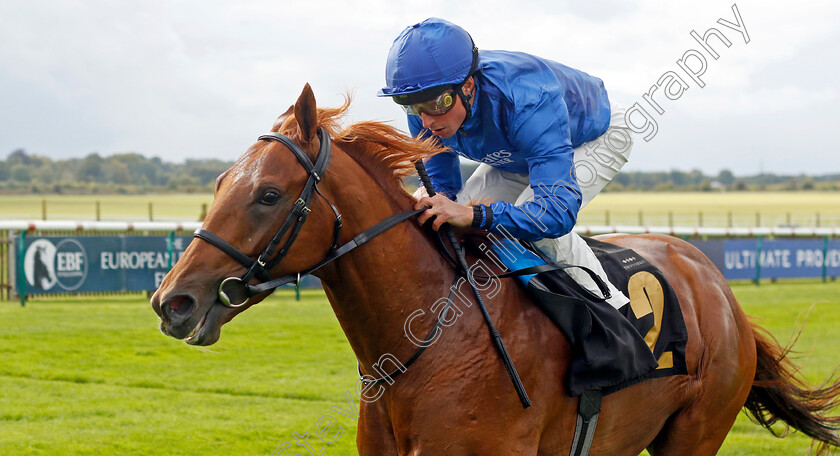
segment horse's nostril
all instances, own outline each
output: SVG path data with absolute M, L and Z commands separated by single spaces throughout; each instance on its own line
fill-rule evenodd
M 167 300 L 167 302 L 163 304 L 164 313 L 169 313 L 171 319 L 183 319 L 191 314 L 195 305 L 195 301 L 190 295 L 176 295 Z M 169 312 L 166 312 L 168 308 Z

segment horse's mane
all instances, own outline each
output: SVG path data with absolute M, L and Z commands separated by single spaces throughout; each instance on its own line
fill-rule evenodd
M 402 188 L 402 179 L 415 171 L 414 161 L 445 151 L 437 139 L 433 137 L 422 140 L 416 139 L 385 123 L 374 121 L 360 121 L 342 128 L 341 121 L 348 110 L 352 100 L 351 95 L 346 95 L 344 104 L 335 108 L 317 108 L 317 125 L 325 128 L 332 138 L 333 143 L 339 146 L 375 179 L 383 184 L 397 185 Z M 292 114 L 282 120 L 278 130 L 290 136 L 297 132 L 297 125 Z
M 329 133 L 334 143 L 338 144 L 346 152 L 381 185 L 394 185 L 404 190 L 403 178 L 415 172 L 414 162 L 448 150 L 434 137 L 428 137 L 422 140 L 414 138 L 383 122 L 367 121 L 358 122 L 342 128 L 341 121 L 349 108 L 353 97 L 346 95 L 344 104 L 335 108 L 317 108 L 316 124 L 325 128 Z M 481 244 L 490 245 L 489 233 L 468 228 L 457 230 L 459 237 L 463 237 L 468 255 L 473 258 L 486 259 L 485 263 L 495 273 L 506 272 L 496 267 L 497 261 L 489 259 L 490 248 L 478 248 Z M 298 125 L 294 118 L 294 114 L 290 113 L 287 117 L 280 117 L 272 130 L 291 136 L 298 134 Z

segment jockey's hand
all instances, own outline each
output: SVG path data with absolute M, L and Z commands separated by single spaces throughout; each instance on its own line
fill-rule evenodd
M 425 186 L 421 186 L 417 188 L 417 190 L 413 193 L 413 197 L 418 200 L 424 197 L 428 197 L 429 196 Z
M 474 212 L 472 207 L 459 204 L 440 194 L 430 197 L 422 197 L 415 206 L 416 210 L 424 207 L 431 206 L 427 210 L 421 213 L 418 217 L 419 224 L 421 225 L 434 216 L 432 227 L 436 232 L 445 222 L 456 227 L 467 227 L 471 226 L 474 216 Z

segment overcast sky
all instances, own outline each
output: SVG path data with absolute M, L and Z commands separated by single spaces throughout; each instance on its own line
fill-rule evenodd
M 305 82 L 311 83 L 320 106 L 336 106 L 348 90 L 356 93 L 350 120 L 382 119 L 405 129 L 403 113 L 392 101 L 374 96 L 384 82 L 384 64 L 390 44 L 403 28 L 431 16 L 447 18 L 469 30 L 479 48 L 519 50 L 552 59 L 602 78 L 612 99 L 628 107 L 640 103 L 657 123 L 658 131 L 647 143 L 639 133 L 627 170 L 642 171 L 698 168 L 709 174 L 727 168 L 739 175 L 764 173 L 840 173 L 837 131 L 840 126 L 840 1 L 737 1 L 737 7 L 749 38 L 717 21 L 737 22 L 730 1 L 518 0 L 427 0 L 422 2 L 305 0 L 301 1 L 59 1 L 3 0 L 0 4 L 0 158 L 17 148 L 56 159 L 132 151 L 173 161 L 195 158 L 236 159 L 297 97 Z M 689 86 L 678 100 L 668 100 L 661 90 L 653 95 L 665 112 L 659 115 L 642 97 L 669 70 L 680 76 Z M 702 88 L 676 64 L 690 49 L 703 52 L 707 63 Z M 733 44 L 727 48 L 714 37 L 709 40 L 719 57 L 713 60 L 689 34 L 693 29 L 702 35 L 714 26 Z

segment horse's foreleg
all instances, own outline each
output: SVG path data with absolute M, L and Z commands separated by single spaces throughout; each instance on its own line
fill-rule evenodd
M 357 438 L 357 448 L 360 456 L 399 456 L 393 431 L 388 421 L 384 405 L 377 402 L 371 403 L 360 401 L 360 405 Z

